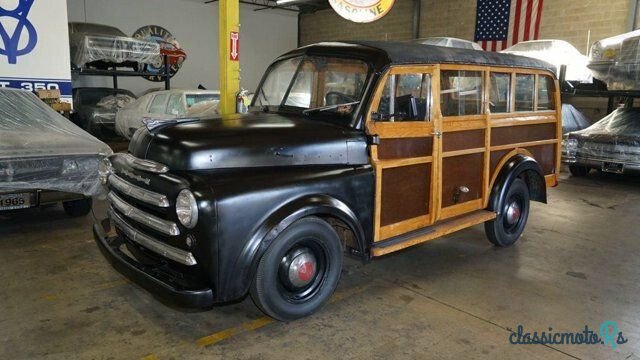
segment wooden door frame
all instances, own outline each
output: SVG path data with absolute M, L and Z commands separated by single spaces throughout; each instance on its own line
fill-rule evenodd
M 414 158 L 405 158 L 389 160 L 380 160 L 378 156 L 378 145 L 371 145 L 371 162 L 375 172 L 374 231 L 374 242 L 383 240 L 431 225 L 437 220 L 438 204 L 440 200 L 440 165 L 437 160 L 441 151 L 440 138 L 433 133 L 439 132 L 441 124 L 439 93 L 440 82 L 438 65 L 403 65 L 391 67 L 387 70 L 378 83 L 366 117 L 365 127 L 367 134 L 377 136 L 381 139 L 392 139 L 416 137 L 433 137 L 432 155 Z M 387 225 L 381 227 L 382 170 L 390 168 L 415 164 L 431 164 L 431 170 L 429 196 L 429 213 L 424 215 Z M 400 122 L 376 122 L 371 119 L 372 112 L 377 110 L 387 81 L 390 75 L 398 75 L 401 74 L 429 74 L 431 78 L 431 97 L 426 100 L 430 102 L 430 121 Z

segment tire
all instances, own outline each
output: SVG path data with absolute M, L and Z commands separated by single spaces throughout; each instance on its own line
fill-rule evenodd
M 341 274 L 343 257 L 343 250 L 341 242 L 336 232 L 328 223 L 316 217 L 308 217 L 295 222 L 285 229 L 273 242 L 261 258 L 253 281 L 250 290 L 251 297 L 256 305 L 267 315 L 277 320 L 284 321 L 291 321 L 310 315 L 319 309 L 330 297 L 336 289 Z
M 570 173 L 574 176 L 578 177 L 582 177 L 587 176 L 591 169 L 585 166 L 575 165 L 570 165 L 569 167 Z
M 76 217 L 85 216 L 91 211 L 92 205 L 92 201 L 91 197 L 90 198 L 78 200 L 63 202 L 63 207 L 66 214 L 72 217 Z
M 496 219 L 485 222 L 485 230 L 487 237 L 492 244 L 501 247 L 507 247 L 513 245 L 521 236 L 526 226 L 530 209 L 530 196 L 528 188 L 525 182 L 521 179 L 517 177 L 510 186 L 504 198 L 500 199 L 498 207 L 499 213 Z

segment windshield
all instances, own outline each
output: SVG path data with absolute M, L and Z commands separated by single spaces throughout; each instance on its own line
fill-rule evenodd
M 362 97 L 368 76 L 368 65 L 361 60 L 324 57 L 305 57 L 301 56 L 280 61 L 271 67 L 271 69 L 254 97 L 254 106 L 283 106 L 297 108 L 306 114 L 313 114 L 315 109 L 320 112 L 329 111 L 343 116 L 352 114 Z

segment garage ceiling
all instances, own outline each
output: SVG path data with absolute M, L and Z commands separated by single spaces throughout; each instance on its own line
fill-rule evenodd
M 325 0 L 240 0 L 240 3 L 244 4 L 255 5 L 256 9 L 253 11 L 258 11 L 270 9 L 276 9 L 300 12 L 301 13 L 308 13 L 323 9 L 329 8 L 329 3 Z M 187 0 L 201 2 L 207 4 L 216 2 L 220 0 Z

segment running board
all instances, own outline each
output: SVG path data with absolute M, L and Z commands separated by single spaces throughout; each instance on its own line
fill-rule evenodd
M 411 232 L 374 243 L 371 252 L 374 257 L 384 255 L 412 246 L 426 242 L 452 233 L 496 218 L 496 213 L 485 210 L 478 210 L 468 214 L 445 220 L 434 225 L 420 229 Z

